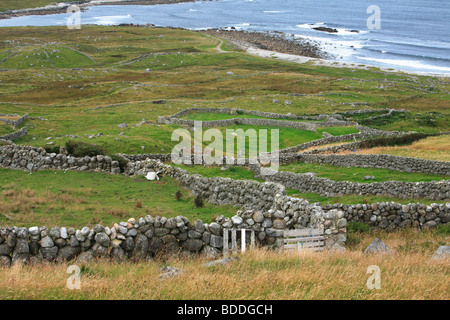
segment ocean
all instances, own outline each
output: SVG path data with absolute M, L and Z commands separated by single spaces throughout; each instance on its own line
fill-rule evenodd
M 93 6 L 81 13 L 81 24 L 111 25 L 124 23 L 143 24 L 151 23 L 160 26 L 168 26 L 192 29 L 225 28 L 253 31 L 276 31 L 286 33 L 291 39 L 307 38 L 318 43 L 328 54 L 328 59 L 349 63 L 360 64 L 450 76 L 450 7 L 447 0 L 412 0 L 408 1 L 392 0 L 337 0 L 331 1 L 315 0 L 221 0 L 148 6 Z M 10 19 L 0 20 L 0 27 L 13 26 L 44 26 L 65 25 L 71 13 L 39 16 L 23 16 Z M 334 29 L 332 33 L 314 30 L 321 27 Z

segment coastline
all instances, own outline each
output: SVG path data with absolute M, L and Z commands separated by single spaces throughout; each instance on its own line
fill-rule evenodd
M 265 58 L 273 58 L 285 61 L 297 63 L 311 63 L 318 66 L 344 68 L 368 70 L 372 68 L 376 68 L 385 73 L 402 73 L 414 76 L 433 76 L 448 79 L 450 74 L 413 71 L 390 67 L 383 67 L 367 64 L 344 62 L 328 59 L 329 55 L 319 47 L 317 43 L 306 39 L 301 42 L 290 40 L 280 36 L 276 36 L 277 32 L 267 33 L 218 29 L 199 30 L 199 32 L 227 40 L 233 45 L 240 49 L 245 51 L 250 54 Z M 312 55 L 304 54 L 305 51 L 317 53 Z M 265 42 L 260 38 L 265 37 Z
M 72 5 L 76 5 L 79 6 L 81 11 L 85 11 L 85 8 L 90 6 L 107 5 L 151 5 L 172 4 L 189 2 L 193 2 L 196 0 L 86 0 L 77 1 L 61 2 L 41 7 L 21 9 L 11 10 L 0 12 L 0 19 L 9 19 L 15 17 L 33 15 L 46 15 L 66 13 L 68 8 Z

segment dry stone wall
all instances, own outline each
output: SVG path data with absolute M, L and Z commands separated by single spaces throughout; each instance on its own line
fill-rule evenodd
M 93 260 L 100 259 L 111 260 L 116 262 L 131 261 L 145 261 L 161 255 L 172 255 L 195 256 L 195 254 L 202 254 L 215 258 L 221 255 L 223 247 L 223 236 L 224 228 L 231 229 L 250 229 L 255 231 L 257 244 L 262 245 L 276 246 L 283 237 L 284 221 L 294 218 L 283 219 L 278 212 L 266 212 L 248 210 L 239 212 L 233 218 L 218 217 L 215 222 L 205 223 L 200 220 L 190 223 L 187 218 L 180 216 L 169 218 L 148 215 L 137 220 L 132 218 L 109 227 L 97 225 L 92 228 L 84 227 L 80 229 L 61 227 L 33 227 L 29 228 L 7 227 L 0 228 L 0 267 L 20 264 L 49 262 L 66 262 L 71 261 L 77 264 L 87 263 Z M 318 207 L 317 211 L 311 218 L 311 226 L 324 228 L 327 236 L 326 249 L 343 249 L 342 243 L 346 241 L 346 221 L 342 218 L 343 214 L 335 210 L 324 212 Z
M 18 119 L 16 120 L 8 119 L 10 117 L 19 117 L 19 115 L 17 114 L 0 114 L 0 121 L 5 122 L 5 123 L 14 127 L 16 127 L 20 125 L 24 122 L 29 118 L 28 114 L 26 114 Z M 7 116 L 8 118 L 6 118 Z
M 110 157 L 101 155 L 93 157 L 76 157 L 53 153 L 48 153 L 42 148 L 31 147 L 23 146 L 9 145 L 0 147 L 0 167 L 30 171 L 54 169 L 59 170 L 73 170 L 86 171 L 90 170 L 107 172 L 114 174 L 119 174 L 120 172 L 119 161 L 113 161 Z
M 383 154 L 356 154 L 338 155 L 332 154 L 328 155 L 308 154 L 288 154 L 286 155 L 280 154 L 280 163 L 302 162 L 309 163 L 325 164 L 346 167 L 361 167 L 382 168 L 406 172 L 419 172 L 445 176 L 450 176 L 450 162 L 444 161 L 437 161 Z
M 23 128 L 15 132 L 2 136 L 0 136 L 0 139 L 5 140 L 13 141 L 14 140 L 27 135 L 27 129 L 28 128 L 24 127 Z
M 418 199 L 423 198 L 435 200 L 450 200 L 450 182 L 445 180 L 440 181 L 420 182 L 407 182 L 395 181 L 364 183 L 360 183 L 345 181 L 335 181 L 330 179 L 317 177 L 311 173 L 297 173 L 280 171 L 272 175 L 259 175 L 258 171 L 254 178 L 264 179 L 265 181 L 278 182 L 286 187 L 294 189 L 304 193 L 313 193 L 329 197 L 349 195 L 371 195 L 388 196 L 403 199 Z
M 158 123 L 169 124 L 176 124 L 181 125 L 194 126 L 194 120 L 190 120 L 180 119 L 180 117 L 193 112 L 206 113 L 241 114 L 256 115 L 254 116 L 270 118 L 272 119 L 250 118 L 235 118 L 223 120 L 202 121 L 202 127 L 210 127 L 227 126 L 236 124 L 283 127 L 300 129 L 314 131 L 318 128 L 323 127 L 350 126 L 354 126 L 355 122 L 342 121 L 329 116 L 330 115 L 310 116 L 300 116 L 289 114 L 280 114 L 265 112 L 238 109 L 222 108 L 190 108 L 192 109 L 187 109 L 170 116 L 162 116 L 158 117 Z M 322 122 L 308 122 L 288 121 L 289 119 L 304 120 L 321 120 L 325 119 L 328 121 Z

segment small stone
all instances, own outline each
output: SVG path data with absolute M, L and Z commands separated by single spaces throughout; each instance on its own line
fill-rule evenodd
M 53 241 L 50 237 L 51 236 L 47 236 L 43 238 L 42 238 L 41 242 L 41 246 L 44 248 L 49 248 L 54 246 L 54 242 Z
M 389 248 L 385 243 L 378 238 L 377 238 L 372 241 L 372 242 L 366 249 L 364 252 L 365 254 L 380 253 L 391 253 L 394 251 L 393 250 Z
M 445 260 L 443 261 L 448 260 L 450 261 L 450 246 L 440 246 L 434 253 L 432 257 L 431 256 L 431 260 L 436 261 Z
M 67 230 L 65 227 L 62 227 L 60 230 L 60 237 L 63 239 L 68 239 L 69 237 Z
M 95 242 L 101 245 L 101 246 L 108 247 L 110 243 L 110 239 L 109 238 L 104 232 L 100 232 L 95 235 Z

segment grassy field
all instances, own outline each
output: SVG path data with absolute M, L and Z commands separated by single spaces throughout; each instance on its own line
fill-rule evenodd
M 237 118 L 246 118 L 269 119 L 273 119 L 271 118 L 246 114 L 233 114 L 211 113 L 204 113 L 194 112 L 185 115 L 181 117 L 182 119 L 193 120 L 208 121 L 219 120 L 223 120 Z M 299 119 L 277 119 L 280 120 L 292 121 L 301 122 L 322 122 L 325 120 L 311 120 L 305 119 L 307 120 Z
M 88 140 L 90 136 L 102 133 L 102 137 L 92 138 L 93 142 L 106 146 L 112 152 L 141 153 L 167 152 L 171 148 L 170 135 L 175 127 L 155 124 L 158 116 L 169 115 L 190 107 L 223 107 L 298 114 L 314 114 L 353 110 L 352 102 L 366 103 L 371 108 L 407 108 L 413 117 L 419 117 L 418 113 L 439 112 L 438 121 L 419 123 L 411 119 L 394 119 L 388 124 L 389 129 L 414 130 L 432 132 L 448 130 L 449 104 L 447 93 L 450 87 L 448 79 L 385 73 L 376 70 L 356 70 L 344 68 L 327 68 L 259 58 L 237 51 L 215 52 L 219 40 L 191 31 L 157 28 L 83 26 L 81 30 L 69 30 L 63 27 L 0 28 L 0 68 L 4 70 L 0 75 L 0 111 L 21 114 L 29 113 L 31 117 L 43 117 L 48 121 L 33 120 L 27 121 L 29 136 L 23 138 L 17 143 L 40 146 L 50 143 L 64 143 L 67 135 L 80 136 L 79 140 Z M 126 130 L 117 129 L 117 125 L 123 122 L 129 123 Z M 293 104 L 273 103 L 273 98 L 280 101 L 289 100 Z M 158 105 L 151 102 L 164 99 L 166 104 Z M 135 126 L 143 120 L 147 122 L 139 127 Z M 386 89 L 379 89 L 380 83 L 384 83 Z M 126 137 L 118 136 L 123 131 Z
M 29 299 L 60 300 L 104 299 L 197 300 L 280 300 L 326 299 L 341 300 L 445 300 L 449 299 L 448 263 L 429 261 L 433 253 L 440 245 L 448 244 L 448 230 L 442 229 L 437 231 L 419 232 L 412 230 L 407 230 L 388 233 L 378 231 L 354 232 L 350 234 L 351 242 L 345 253 L 330 252 L 318 253 L 289 254 L 269 250 L 259 249 L 239 255 L 240 259 L 224 266 L 206 267 L 201 265 L 208 260 L 204 258 L 192 259 L 181 258 L 155 259 L 145 263 L 109 263 L 100 261 L 81 266 L 81 290 L 70 290 L 66 288 L 68 276 L 66 264 L 51 264 L 36 266 L 14 266 L 0 271 L 0 294 L 3 299 Z M 376 236 L 397 252 L 391 255 L 366 255 L 362 252 Z M 369 289 L 366 285 L 370 275 L 367 271 L 369 266 L 378 266 L 380 270 L 381 289 Z M 165 266 L 177 267 L 185 271 L 179 275 L 165 279 L 159 278 L 162 273 L 160 269 Z M 245 287 L 241 286 L 245 278 Z
M 216 206 L 205 202 L 205 207 L 197 208 L 194 204 L 194 197 L 190 197 L 190 191 L 180 185 L 176 180 L 166 177 L 160 181 L 149 181 L 142 177 L 131 178 L 121 175 L 116 176 L 104 173 L 60 171 L 39 171 L 32 174 L 16 170 L 0 169 L 0 226 L 13 225 L 29 227 L 34 226 L 62 226 L 73 227 L 94 226 L 99 223 L 110 226 L 116 222 L 125 221 L 132 217 L 139 218 L 147 215 L 173 217 L 180 215 L 187 217 L 191 222 L 200 219 L 205 222 L 211 222 L 221 214 L 230 217 L 236 214 L 237 209 L 230 206 Z M 182 194 L 181 200 L 176 200 L 175 195 L 179 189 Z
M 3 11 L 21 9 L 31 8 L 42 7 L 47 5 L 56 3 L 58 1 L 52 0 L 2 0 L 0 3 L 0 12 Z
M 435 181 L 444 180 L 449 178 L 444 176 L 421 173 L 399 172 L 401 171 L 377 168 L 366 168 L 352 167 L 350 168 L 338 166 L 320 164 L 298 163 L 290 163 L 292 164 L 281 165 L 279 168 L 280 171 L 289 171 L 299 173 L 313 172 L 317 173 L 317 177 L 328 178 L 337 181 L 348 181 L 362 183 L 366 183 L 392 181 L 416 182 Z M 374 179 L 362 179 L 366 176 L 374 176 Z
M 412 143 L 411 145 L 403 146 L 381 147 L 374 147 L 376 148 L 358 150 L 354 153 L 363 154 L 389 154 L 398 156 L 418 158 L 439 161 L 450 161 L 450 135 L 443 135 L 441 136 L 429 137 Z M 349 152 L 343 152 L 340 154 L 345 154 Z

